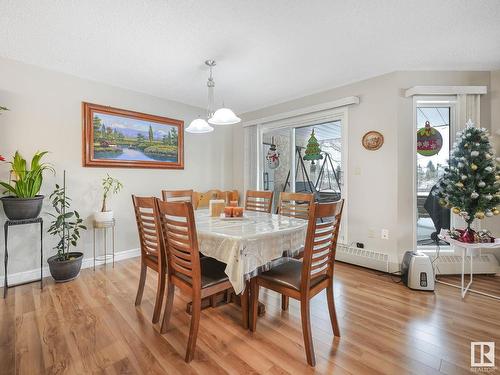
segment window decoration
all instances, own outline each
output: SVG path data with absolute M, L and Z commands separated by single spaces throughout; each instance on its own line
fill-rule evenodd
M 431 126 L 429 121 L 425 121 L 425 126 L 417 131 L 417 151 L 420 155 L 425 156 L 432 156 L 437 154 L 441 149 L 443 144 L 443 140 L 440 132 L 435 128 Z

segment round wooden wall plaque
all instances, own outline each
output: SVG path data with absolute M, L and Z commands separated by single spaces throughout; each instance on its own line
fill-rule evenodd
M 384 138 L 382 134 L 380 132 L 376 131 L 369 131 L 363 136 L 362 141 L 362 145 L 368 150 L 372 151 L 377 150 L 382 146 L 384 142 Z

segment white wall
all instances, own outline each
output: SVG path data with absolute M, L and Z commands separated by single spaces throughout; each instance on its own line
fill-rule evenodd
M 412 248 L 412 206 L 414 197 L 412 195 L 412 165 L 414 156 L 412 152 L 413 126 L 412 98 L 404 98 L 403 90 L 416 85 L 489 85 L 490 77 L 489 72 L 396 72 L 388 74 L 251 112 L 242 115 L 244 122 L 350 96 L 360 96 L 360 105 L 349 106 L 348 141 L 348 187 L 349 242 L 364 242 L 367 249 L 389 253 L 393 269 L 398 264 L 404 251 Z M 242 127 L 233 133 L 235 153 L 234 182 L 239 187 L 243 186 L 242 155 L 236 151 L 241 149 Z M 383 147 L 377 151 L 366 151 L 361 144 L 361 138 L 368 130 L 377 130 L 383 133 L 385 140 Z M 490 116 L 489 96 L 485 96 L 482 100 L 481 111 L 482 125 L 489 128 Z M 382 228 L 388 229 L 390 233 L 389 240 L 381 240 L 380 233 Z M 357 169 L 360 173 L 354 174 Z
M 205 110 L 118 88 L 0 58 L 0 104 L 11 109 L 0 116 L 0 154 L 8 157 L 18 150 L 28 159 L 36 150 L 47 150 L 51 152 L 45 160 L 53 164 L 57 172 L 57 176 L 46 175 L 41 193 L 48 195 L 53 189 L 55 182 L 62 182 L 62 170 L 67 169 L 67 193 L 73 200 L 73 208 L 77 210 L 86 218 L 99 208 L 101 178 L 108 172 L 123 182 L 125 187 L 119 195 L 111 198 L 110 207 L 114 210 L 117 221 L 117 234 L 116 251 L 138 248 L 138 241 L 130 194 L 143 195 L 159 195 L 161 189 L 191 188 L 202 191 L 214 188 L 226 189 L 232 187 L 232 128 L 220 127 L 209 135 L 197 135 L 185 134 L 185 170 L 94 168 L 82 168 L 82 143 L 81 102 L 85 101 L 185 120 L 185 126 Z M 37 232 L 33 226 L 11 228 L 9 244 L 10 251 L 9 274 L 33 269 L 39 266 L 39 251 Z M 78 247 L 88 257 L 92 257 L 92 230 L 84 233 Z M 53 255 L 54 240 L 46 233 L 44 243 L 46 257 Z M 8 180 L 8 165 L 0 165 L 0 180 Z M 45 213 L 51 209 L 46 198 L 43 210 L 46 228 L 50 220 Z M 0 239 L 1 257 L 3 261 L 3 234 Z M 6 218 L 0 208 L 0 223 Z M 0 267 L 1 275 L 4 267 Z

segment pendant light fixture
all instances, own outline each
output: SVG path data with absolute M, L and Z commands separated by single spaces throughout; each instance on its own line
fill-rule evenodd
M 214 89 L 215 85 L 212 73 L 212 69 L 216 64 L 214 60 L 206 60 L 205 63 L 210 69 L 210 74 L 207 83 L 208 93 L 208 97 L 207 118 L 211 118 L 213 114 Z M 197 118 L 191 122 L 187 129 L 186 127 L 186 132 L 199 134 L 212 132 L 214 129 L 205 119 L 201 118 Z
M 204 119 L 200 118 L 193 120 L 186 130 L 186 132 L 195 133 L 206 133 L 211 132 L 215 129 L 209 125 L 211 124 L 216 125 L 230 125 L 238 123 L 242 120 L 237 117 L 231 109 L 227 108 L 221 108 L 214 112 L 213 110 L 214 106 L 214 91 L 215 83 L 213 77 L 213 68 L 216 64 L 215 60 L 206 60 L 205 64 L 209 67 L 210 73 L 207 83 L 208 93 L 208 107 L 207 114 L 208 122 Z

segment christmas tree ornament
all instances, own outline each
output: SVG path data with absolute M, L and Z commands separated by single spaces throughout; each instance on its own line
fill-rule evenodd
M 487 152 L 485 155 L 485 159 L 488 160 L 489 160 L 493 157 L 489 154 Z
M 477 151 L 471 151 L 471 155 L 472 157 L 476 157 L 479 156 L 479 152 Z
M 473 199 L 477 199 L 479 196 L 480 195 L 476 192 L 472 192 L 470 197 Z
M 457 165 L 458 168 L 463 168 L 465 165 L 463 163 L 459 162 Z
M 492 200 L 493 198 L 494 197 L 490 194 L 488 194 L 483 197 L 488 200 Z
M 458 214 L 460 213 L 460 209 L 457 207 L 455 207 L 452 209 L 453 213 Z
M 476 164 L 472 163 L 470 165 L 471 170 L 475 171 L 479 168 L 478 167 Z
M 268 165 L 270 169 L 274 169 L 278 168 L 280 160 L 279 159 L 280 154 L 277 151 L 276 146 L 274 143 L 274 137 L 272 137 L 271 145 L 266 156 L 266 158 Z
M 309 138 L 307 146 L 306 145 L 305 155 L 302 159 L 310 161 L 311 161 L 313 165 L 316 159 L 317 160 L 323 159 L 323 155 L 321 155 L 321 149 L 319 144 L 315 136 L 314 129 L 313 129 Z
M 456 184 L 455 182 L 455 186 L 460 187 L 458 188 L 463 188 L 464 186 L 465 185 L 461 182 L 457 182 Z
M 500 214 L 500 210 L 499 209 L 495 209 L 492 211 L 495 216 L 496 216 Z
M 475 216 L 474 214 L 475 218 L 481 219 L 484 219 L 485 215 L 484 212 L 480 211 L 478 212 L 476 212 Z
M 435 155 L 440 151 L 442 147 L 443 141 L 442 137 L 439 131 L 435 128 L 431 126 L 429 121 L 425 121 L 425 126 L 417 131 L 417 151 L 420 155 L 425 156 L 431 156 Z
M 481 188 L 486 186 L 486 183 L 485 182 L 481 180 L 482 181 L 479 181 L 477 185 Z
M 487 166 L 486 168 L 485 166 L 485 171 L 489 173 L 490 173 L 494 170 L 493 169 L 491 166 Z
M 444 207 L 444 205 L 445 207 L 447 203 L 445 199 L 441 198 L 439 201 L 440 206 Z
M 493 212 L 491 210 L 487 210 L 485 213 L 485 216 L 490 217 L 494 216 L 493 215 Z
M 466 175 L 462 175 L 461 178 L 462 180 L 466 180 L 467 178 L 467 176 Z

